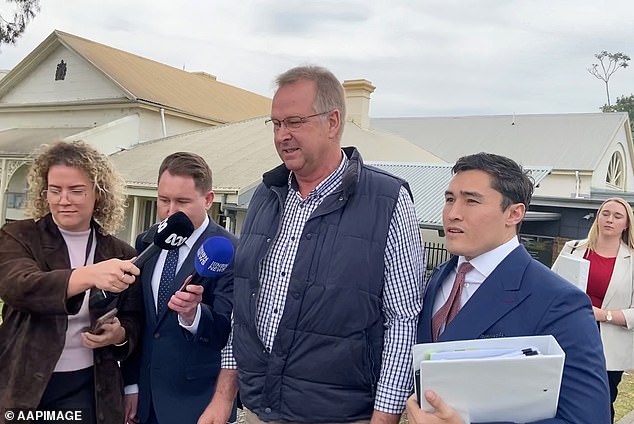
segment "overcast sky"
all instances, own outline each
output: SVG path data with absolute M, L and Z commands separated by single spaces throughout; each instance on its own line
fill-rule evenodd
M 412 116 L 446 116 L 496 114 L 595 112 L 607 101 L 603 82 L 590 75 L 586 69 L 597 60 L 592 56 L 599 51 L 622 52 L 634 57 L 634 0 L 279 0 L 41 0 L 41 11 L 14 46 L 1 46 L 0 69 L 11 69 L 55 29 L 77 35 L 189 71 L 204 71 L 217 76 L 219 80 L 271 97 L 275 75 L 293 66 L 309 63 L 329 67 L 340 80 L 363 78 L 370 80 L 377 88 L 372 97 L 370 115 L 374 117 Z M 634 93 L 634 61 L 632 67 L 617 71 L 610 81 L 611 98 Z M 1 12 L 12 7 L 0 0 Z

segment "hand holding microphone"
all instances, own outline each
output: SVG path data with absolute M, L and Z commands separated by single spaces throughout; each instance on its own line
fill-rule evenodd
M 179 211 L 157 224 L 153 242 L 131 262 L 133 267 L 128 266 L 131 272 L 126 269 L 119 268 L 115 275 L 106 274 L 121 281 L 121 288 L 115 280 L 109 281 L 110 285 L 96 285 L 100 290 L 93 291 L 90 298 L 90 307 L 102 308 L 105 307 L 113 301 L 117 297 L 117 293 L 123 291 L 127 286 L 122 284 L 128 281 L 128 285 L 134 282 L 134 276 L 139 274 L 139 269 L 151 258 L 160 253 L 162 249 L 169 250 L 177 249 L 190 237 L 194 230 L 194 227 L 191 221 L 184 212 Z M 94 265 L 104 267 L 111 261 L 122 261 L 115 259 Z M 134 275 L 128 275 L 128 272 Z
M 220 236 L 215 236 L 207 239 L 200 247 L 197 251 L 194 262 L 195 268 L 195 272 L 186 279 L 181 289 L 174 294 L 168 303 L 168 307 L 181 315 L 181 320 L 187 325 L 191 325 L 196 315 L 198 304 L 202 302 L 202 296 L 204 289 L 201 283 L 206 279 L 221 276 L 230 264 L 234 254 L 234 250 L 233 246 L 228 238 Z M 214 286 L 213 281 L 206 289 L 213 292 Z

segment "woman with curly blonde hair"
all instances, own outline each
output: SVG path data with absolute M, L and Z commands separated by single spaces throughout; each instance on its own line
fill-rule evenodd
M 54 165 L 61 164 L 83 170 L 88 176 L 94 187 L 96 198 L 92 217 L 99 225 L 104 234 L 113 234 L 118 231 L 124 218 L 125 198 L 123 191 L 124 187 L 124 181 L 116 172 L 108 158 L 89 145 L 79 141 L 67 143 L 59 143 L 53 146 L 44 146 L 42 153 L 35 158 L 28 175 L 28 198 L 26 206 L 26 215 L 37 220 L 50 213 L 49 203 L 46 197 L 42 195 L 47 188 L 48 170 Z
M 74 141 L 43 146 L 34 159 L 28 175 L 29 191 L 26 214 L 32 218 L 7 224 L 0 231 L 0 297 L 4 302 L 0 332 L 0 371 L 4 384 L 0 385 L 0 408 L 81 409 L 88 415 L 83 422 L 123 422 L 124 416 L 122 379 L 117 361 L 124 360 L 135 348 L 140 337 L 142 313 L 141 286 L 135 283 L 139 270 L 130 260 L 136 253 L 132 247 L 112 235 L 121 225 L 124 212 L 123 182 L 106 156 L 84 142 Z M 89 301 L 91 291 L 96 290 L 120 293 L 116 304 L 94 307 Z M 116 310 L 108 320 L 96 319 L 116 306 Z

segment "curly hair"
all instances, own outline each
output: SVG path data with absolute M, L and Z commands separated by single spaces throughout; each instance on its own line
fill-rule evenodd
M 115 234 L 123 222 L 126 204 L 126 199 L 124 193 L 124 181 L 114 168 L 108 157 L 83 141 L 73 141 L 71 142 L 58 142 L 48 145 L 42 145 L 35 155 L 33 162 L 30 167 L 27 179 L 28 183 L 28 194 L 25 215 L 37 220 L 48 214 L 50 210 L 47 200 L 42 193 L 48 186 L 48 174 L 51 167 L 55 165 L 60 165 L 77 168 L 84 171 L 94 186 L 96 199 L 92 217 L 100 225 L 102 234 Z

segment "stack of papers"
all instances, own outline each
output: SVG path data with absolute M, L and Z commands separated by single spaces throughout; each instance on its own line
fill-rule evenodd
M 477 349 L 479 348 L 463 349 L 435 352 L 429 352 L 427 360 L 449 360 L 472 359 L 488 359 L 515 358 L 525 356 L 531 356 L 538 355 L 539 351 L 533 347 L 530 347 L 522 349 L 509 348 L 491 349 Z
M 420 394 L 427 390 L 434 390 L 446 403 L 473 422 L 495 422 L 499 421 L 528 422 L 551 418 L 556 414 L 565 354 L 552 335 L 542 336 L 501 338 L 418 344 L 413 347 L 413 367 L 418 380 L 414 386 L 423 410 L 434 411 Z

